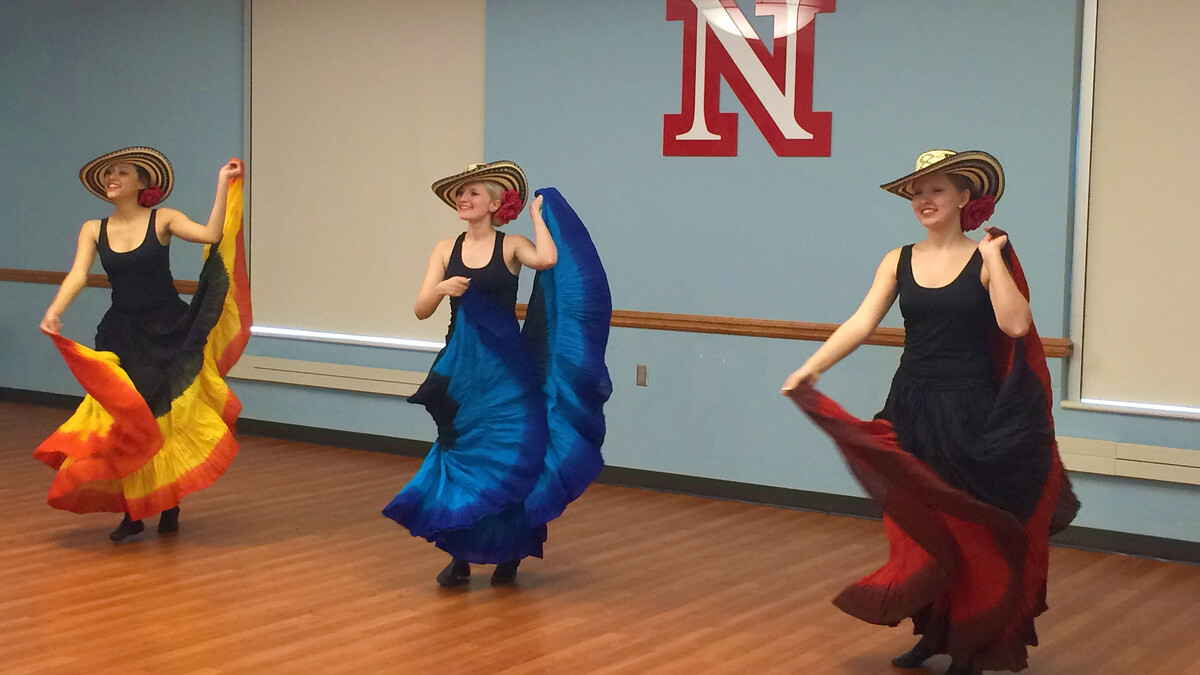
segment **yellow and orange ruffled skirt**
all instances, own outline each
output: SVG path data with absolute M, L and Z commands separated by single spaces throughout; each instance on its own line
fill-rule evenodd
M 93 350 L 58 335 L 51 337 L 87 395 L 73 415 L 35 450 L 34 457 L 58 470 L 47 497 L 50 506 L 74 512 L 124 512 L 137 520 L 177 506 L 182 496 L 210 486 L 227 468 L 239 449 L 233 430 L 242 405 L 223 379 L 244 350 L 252 323 L 242 230 L 242 178 L 230 182 L 222 242 L 205 248 L 205 264 L 187 317 L 194 320 L 188 342 L 202 348 L 200 355 L 181 348 L 179 359 L 167 369 L 166 399 L 156 402 L 157 417 L 112 352 Z

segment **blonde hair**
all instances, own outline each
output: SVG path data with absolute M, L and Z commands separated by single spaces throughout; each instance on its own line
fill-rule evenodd
M 483 184 L 491 200 L 502 200 L 504 188 L 500 183 L 490 180 L 478 181 Z
M 454 190 L 453 195 L 458 196 L 467 185 L 474 184 L 482 185 L 489 196 L 491 200 L 501 200 L 505 187 L 498 182 L 491 180 L 471 180 L 458 185 Z
M 503 193 L 505 189 L 503 185 L 496 181 L 490 180 L 474 180 L 464 183 L 454 190 L 456 196 L 464 189 L 466 185 L 477 183 L 483 186 L 491 201 L 502 201 L 503 197 Z M 497 222 L 495 218 L 495 214 L 493 211 L 491 219 L 491 224 L 495 227 L 500 227 L 506 224 Z

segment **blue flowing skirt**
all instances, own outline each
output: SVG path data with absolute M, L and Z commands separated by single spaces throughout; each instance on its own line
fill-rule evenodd
M 536 275 L 523 329 L 519 329 L 514 315 L 480 292 L 466 291 L 457 309 L 454 332 L 411 402 L 424 404 L 438 426 L 438 438 L 417 474 L 384 510 L 385 515 L 459 559 L 477 563 L 499 563 L 541 555 L 548 522 L 556 517 L 593 482 L 603 465 L 600 449 L 606 431 L 602 409 L 612 389 L 604 358 L 611 316 L 611 297 L 603 267 L 586 228 L 557 190 L 549 188 L 537 192 L 543 196 L 543 216 L 560 252 L 557 266 Z

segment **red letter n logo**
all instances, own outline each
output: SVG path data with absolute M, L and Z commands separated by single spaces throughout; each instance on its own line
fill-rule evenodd
M 774 42 L 770 53 L 733 0 L 666 0 L 667 20 L 683 22 L 683 72 L 681 113 L 664 115 L 663 156 L 736 156 L 737 148 L 738 113 L 719 111 L 720 81 L 723 77 L 778 156 L 830 156 L 831 143 L 831 112 L 812 112 L 815 18 L 818 13 L 835 11 L 835 0 L 755 0 L 757 16 L 774 15 Z

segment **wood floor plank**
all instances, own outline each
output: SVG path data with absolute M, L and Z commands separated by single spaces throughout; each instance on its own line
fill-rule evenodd
M 839 612 L 829 601 L 839 590 L 881 565 L 888 550 L 879 522 L 596 484 L 551 527 L 546 559 L 523 562 L 516 588 L 490 588 L 491 566 L 476 566 L 468 587 L 447 592 L 432 581 L 447 557 L 379 514 L 420 463 L 410 458 L 247 436 L 237 459 L 216 486 L 184 499 L 179 534 L 159 538 L 152 518 L 138 541 L 115 546 L 106 539 L 119 515 L 72 515 L 44 505 L 52 471 L 30 458 L 33 448 L 69 415 L 67 411 L 0 402 L 0 493 L 6 517 L 0 527 L 0 673 L 442 673 L 527 675 L 573 673 L 739 673 L 896 674 L 888 659 L 912 646 L 911 625 L 890 629 L 863 624 Z M 1200 567 L 1057 548 L 1051 554 L 1050 611 L 1037 622 L 1042 645 L 1032 650 L 1029 674 L 1092 675 L 1099 673 L 1200 673 Z M 947 662 L 941 657 L 913 673 L 941 673 Z

